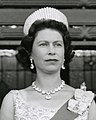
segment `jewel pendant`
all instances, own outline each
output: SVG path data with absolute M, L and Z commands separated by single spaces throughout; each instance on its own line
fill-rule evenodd
M 51 98 L 51 96 L 50 95 L 46 95 L 45 99 L 48 100 L 52 99 Z

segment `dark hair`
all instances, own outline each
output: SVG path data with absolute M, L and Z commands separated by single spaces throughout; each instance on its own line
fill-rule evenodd
M 73 58 L 74 54 L 74 52 L 72 52 L 72 49 L 70 36 L 68 31 L 66 27 L 63 23 L 55 21 L 56 20 L 37 20 L 39 21 L 35 21 L 30 28 L 29 31 L 28 35 L 23 38 L 19 47 L 18 48 L 18 54 L 16 56 L 20 63 L 27 68 L 30 69 L 31 62 L 30 61 L 30 56 L 32 51 L 32 47 L 34 42 L 34 40 L 36 36 L 36 35 L 38 32 L 39 31 L 46 28 L 50 28 L 56 30 L 61 33 L 61 34 L 63 38 L 65 50 L 65 56 L 64 54 L 65 58 L 65 68 L 67 64 L 68 65 L 72 58 Z M 36 72 L 36 68 L 32 71 L 35 72 Z

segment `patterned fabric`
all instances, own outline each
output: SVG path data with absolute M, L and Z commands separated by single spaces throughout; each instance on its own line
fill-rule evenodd
M 54 115 L 55 117 L 55 114 L 58 114 L 58 110 L 52 109 L 47 108 L 43 107 L 36 106 L 30 105 L 25 102 L 21 96 L 21 95 L 18 90 L 12 90 L 11 92 L 13 93 L 14 97 L 15 114 L 15 120 L 49 120 L 53 118 Z M 74 113 L 78 114 L 78 118 L 77 116 L 74 120 L 87 120 L 88 116 L 89 106 L 90 106 L 92 101 L 94 97 L 94 94 L 91 92 L 87 92 L 87 91 L 85 92 L 80 89 L 76 89 L 75 92 L 74 98 L 73 98 L 68 101 L 68 105 L 67 109 L 64 109 L 67 110 L 68 109 L 70 111 L 73 113 Z M 60 112 L 60 109 L 59 110 Z
M 16 91 L 10 91 L 13 92 L 14 96 L 14 100 L 15 112 L 15 120 L 49 120 L 53 117 L 56 112 L 56 110 L 42 107 L 32 106 L 26 103 L 22 98 L 18 90 L 14 90 Z
M 76 89 L 75 92 L 74 98 L 69 100 L 68 105 L 68 109 L 73 112 L 76 113 L 78 113 L 78 117 L 74 120 L 87 120 L 88 118 L 88 116 L 89 108 L 94 98 L 94 93 L 93 93 L 90 91 L 85 91 L 80 89 Z

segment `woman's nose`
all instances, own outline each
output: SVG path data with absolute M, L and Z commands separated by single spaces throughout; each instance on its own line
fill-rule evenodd
M 53 45 L 50 45 L 49 48 L 49 54 L 51 55 L 55 55 L 55 50 Z

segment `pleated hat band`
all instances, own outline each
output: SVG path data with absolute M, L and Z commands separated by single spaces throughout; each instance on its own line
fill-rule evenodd
M 28 32 L 31 26 L 35 21 L 40 20 L 54 20 L 60 22 L 62 22 L 67 28 L 68 30 L 68 24 L 67 17 L 60 11 L 54 8 L 48 7 L 44 7 L 46 8 L 42 8 L 38 10 L 37 10 L 30 15 L 25 21 L 24 28 L 23 30 L 25 35 L 28 35 Z

